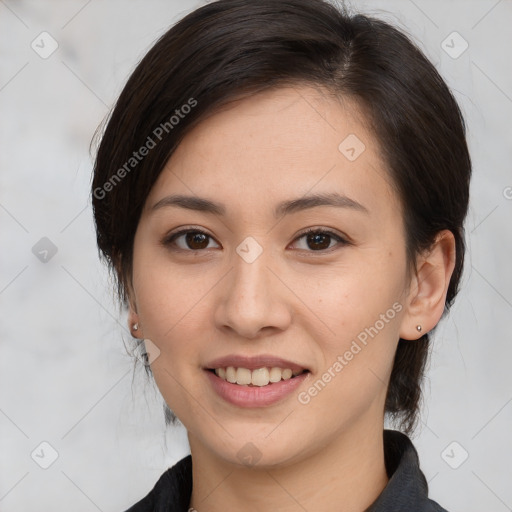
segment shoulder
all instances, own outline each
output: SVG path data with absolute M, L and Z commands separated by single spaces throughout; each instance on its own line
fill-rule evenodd
M 124 512 L 187 512 L 191 494 L 192 486 L 192 460 L 190 454 L 179 461 L 165 472 L 161 476 L 150 492 L 143 498 Z

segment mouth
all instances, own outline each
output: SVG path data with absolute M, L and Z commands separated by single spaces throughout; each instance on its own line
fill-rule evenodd
M 261 354 L 254 356 L 248 356 L 240 354 L 231 354 L 208 362 L 203 368 L 204 372 L 208 379 L 210 387 L 218 397 L 232 405 L 242 408 L 267 407 L 290 398 L 294 393 L 305 381 L 309 381 L 311 370 L 304 365 L 269 354 Z
M 268 366 L 261 366 L 261 357 L 257 363 L 255 359 L 249 361 L 245 358 L 244 362 L 246 366 L 240 366 L 224 365 L 225 363 L 218 361 L 210 367 L 203 369 L 212 390 L 219 398 L 233 406 L 240 408 L 264 408 L 290 399 L 304 382 L 309 380 L 310 370 L 282 360 L 266 359 L 267 364 L 271 362 Z M 233 357 L 228 360 L 233 363 Z

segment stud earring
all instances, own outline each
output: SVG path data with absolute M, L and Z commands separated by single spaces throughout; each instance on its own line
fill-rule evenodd
M 417 325 L 416 328 L 419 333 L 420 331 L 421 333 L 422 329 L 421 325 Z
M 133 330 L 136 331 L 138 330 L 138 323 L 134 323 L 133 326 Z

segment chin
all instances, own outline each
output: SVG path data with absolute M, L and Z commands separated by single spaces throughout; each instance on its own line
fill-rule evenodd
M 308 443 L 303 434 L 297 432 L 297 436 L 293 435 L 289 430 L 283 429 L 278 433 L 280 427 L 276 428 L 277 423 L 261 425 L 248 425 L 246 421 L 236 427 L 232 424 L 225 424 L 227 432 L 222 429 L 222 438 L 217 436 L 211 437 L 212 431 L 204 433 L 202 449 L 206 449 L 217 457 L 222 459 L 228 464 L 251 469 L 268 469 L 290 465 L 305 457 L 310 450 L 303 449 Z

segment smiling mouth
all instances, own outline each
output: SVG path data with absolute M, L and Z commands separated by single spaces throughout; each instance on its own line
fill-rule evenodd
M 232 384 L 249 387 L 262 387 L 278 383 L 284 381 L 292 379 L 304 373 L 310 373 L 307 369 L 294 371 L 288 368 L 270 367 L 264 367 L 251 370 L 247 368 L 229 366 L 224 368 L 210 368 L 206 370 L 215 374 L 219 378 Z

